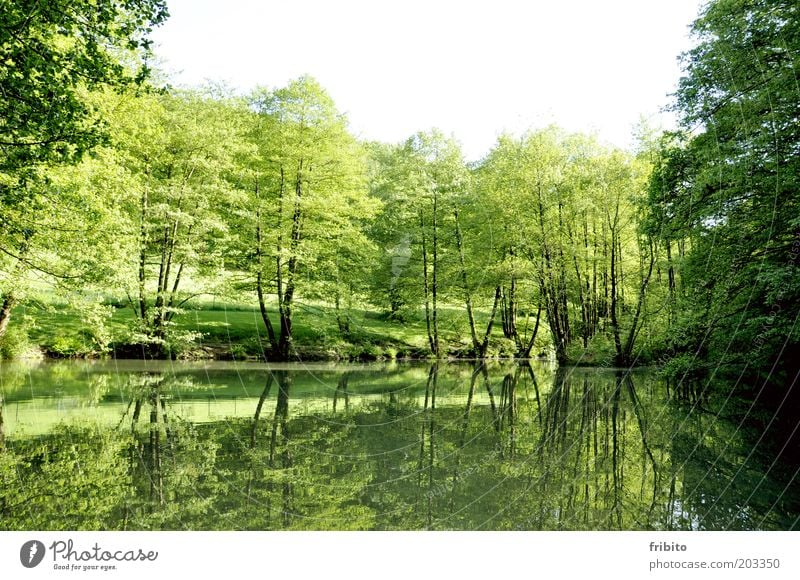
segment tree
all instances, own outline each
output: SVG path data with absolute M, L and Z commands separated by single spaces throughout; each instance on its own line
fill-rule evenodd
M 145 64 L 136 63 L 139 54 L 148 47 L 147 33 L 167 17 L 164 0 L 100 0 L 90 3 L 77 3 L 60 0 L 1 0 L 0 6 L 0 206 L 3 233 L 0 237 L 1 264 L 4 273 L 0 280 L 0 293 L 3 298 L 0 310 L 0 337 L 5 333 L 13 307 L 23 295 L 25 276 L 32 271 L 51 278 L 77 279 L 79 269 L 53 265 L 53 249 L 57 260 L 67 252 L 75 256 L 76 248 L 64 239 L 75 241 L 79 232 L 86 232 L 97 206 L 79 192 L 59 192 L 58 164 L 76 162 L 106 135 L 105 125 L 86 93 L 108 86 L 120 88 L 143 82 L 149 72 Z M 90 208 L 88 223 L 76 208 Z M 60 218 L 77 217 L 78 223 L 64 223 Z
M 144 62 L 137 63 L 137 52 L 149 48 L 148 33 L 168 17 L 165 0 L 98 0 L 88 3 L 59 0 L 1 0 L 0 5 L 0 156 L 0 180 L 6 187 L 17 172 L 43 161 L 75 161 L 104 136 L 103 122 L 83 97 L 83 92 L 107 86 L 121 87 L 142 82 L 150 72 Z
M 231 188 L 226 176 L 233 171 L 234 154 L 239 142 L 236 107 L 234 103 L 196 93 L 181 93 L 173 95 L 149 95 L 137 97 L 124 97 L 113 104 L 115 146 L 119 152 L 119 162 L 128 172 L 132 181 L 126 200 L 128 219 L 125 229 L 130 250 L 126 259 L 128 276 L 124 289 L 139 325 L 140 340 L 162 354 L 168 350 L 168 331 L 175 315 L 188 300 L 207 291 L 209 284 L 219 279 L 224 271 L 227 245 L 227 226 L 224 219 Z M 191 292 L 181 291 L 188 280 L 193 283 Z
M 129 183 L 128 177 L 119 171 L 114 151 L 102 148 L 76 165 L 45 165 L 42 171 L 4 190 L 10 203 L 0 204 L 0 221 L 4 226 L 0 231 L 0 297 L 0 339 L 6 333 L 14 307 L 24 301 L 44 281 L 49 289 L 69 295 L 103 289 L 111 284 L 116 272 L 115 264 L 122 258 L 119 228 L 125 218 L 120 202 Z
M 788 1 L 718 0 L 709 4 L 692 26 L 698 45 L 683 56 L 684 69 L 675 104 L 686 130 L 696 133 L 690 140 L 665 149 L 659 180 L 665 195 L 650 210 L 657 220 L 661 215 L 672 221 L 665 239 L 684 245 L 687 254 L 678 271 L 685 287 L 674 353 L 696 358 L 692 366 L 738 373 L 742 370 L 781 381 L 793 381 L 800 369 L 800 330 L 795 323 L 800 307 L 800 277 L 798 273 L 797 231 L 800 224 L 800 161 L 796 155 L 800 146 L 799 107 L 795 72 L 800 64 L 800 21 L 796 4 Z
M 274 358 L 288 360 L 292 351 L 293 317 L 296 294 L 300 293 L 309 298 L 322 298 L 339 305 L 357 285 L 358 269 L 350 266 L 363 262 L 370 249 L 370 243 L 364 234 L 365 224 L 375 210 L 376 202 L 368 196 L 365 179 L 366 167 L 363 150 L 347 130 L 346 119 L 337 111 L 331 98 L 316 81 L 309 77 L 301 77 L 284 88 L 273 90 L 258 89 L 251 98 L 251 105 L 256 113 L 250 138 L 257 149 L 241 179 L 251 193 L 246 205 L 242 242 L 254 259 L 249 271 L 256 275 L 256 294 Z M 276 295 L 280 330 L 275 331 L 268 314 L 267 294 Z
M 377 220 L 373 233 L 384 246 L 385 254 L 376 282 L 379 287 L 378 292 L 390 306 L 392 315 L 397 316 L 401 307 L 423 306 L 429 351 L 436 357 L 442 354 L 440 323 L 440 303 L 444 297 L 452 298 L 454 291 L 459 293 L 458 300 L 466 302 L 468 317 L 474 330 L 474 318 L 470 295 L 463 285 L 465 270 L 463 237 L 458 216 L 469 190 L 469 174 L 458 143 L 435 130 L 415 134 L 400 145 L 388 148 L 374 148 L 379 166 L 374 191 L 384 202 L 384 212 Z

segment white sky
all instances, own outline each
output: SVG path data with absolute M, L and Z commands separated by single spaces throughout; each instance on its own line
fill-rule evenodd
M 554 122 L 572 131 L 596 132 L 601 139 L 623 147 L 632 145 L 632 129 L 642 115 L 669 127 L 671 119 L 657 113 L 666 105 L 680 75 L 676 56 L 689 47 L 688 26 L 697 14 L 702 0 L 492 0 L 488 2 L 429 0 L 168 0 L 171 18 L 153 34 L 157 53 L 177 84 L 198 85 L 207 80 L 222 81 L 244 92 L 257 85 L 278 87 L 303 74 L 315 76 L 349 118 L 352 131 L 364 139 L 399 142 L 415 132 L 436 127 L 460 140 L 468 159 L 478 159 L 488 151 L 502 131 L 519 132 Z

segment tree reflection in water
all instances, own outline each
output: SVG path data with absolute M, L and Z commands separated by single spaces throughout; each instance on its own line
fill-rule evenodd
M 218 389 L 209 392 L 200 375 L 153 372 L 130 373 L 115 428 L 76 423 L 34 438 L 5 433 L 5 449 L 0 451 L 2 482 L 0 509 L 6 529 L 41 527 L 72 529 L 648 529 L 788 529 L 797 524 L 798 494 L 790 484 L 794 466 L 777 469 L 772 458 L 754 452 L 746 432 L 712 412 L 716 402 L 708 391 L 664 385 L 653 373 L 550 368 L 525 362 L 517 364 L 481 363 L 468 364 L 396 365 L 383 368 L 349 366 L 312 372 L 301 367 L 263 370 L 259 386 L 235 403 L 250 409 L 250 416 L 198 422 L 182 413 L 198 400 L 222 405 Z M 95 498 L 92 516 L 88 502 L 65 510 L 68 499 Z M 100 404 L 115 391 L 107 386 L 90 404 Z

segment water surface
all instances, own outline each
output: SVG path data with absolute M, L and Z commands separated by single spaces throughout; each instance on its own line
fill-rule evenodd
M 68 361 L 0 365 L 3 449 L 0 453 L 0 527 L 6 529 L 268 529 L 664 530 L 797 529 L 800 506 L 796 467 L 752 426 L 753 409 L 693 386 L 670 388 L 650 371 L 623 372 L 605 369 L 558 369 L 542 363 L 314 364 L 183 363 L 142 361 Z

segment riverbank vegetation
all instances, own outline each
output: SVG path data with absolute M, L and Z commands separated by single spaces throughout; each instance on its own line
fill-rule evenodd
M 4 358 L 36 351 L 58 356 L 192 357 L 213 356 L 279 361 L 318 358 L 554 357 L 558 361 L 607 366 L 658 364 L 675 377 L 718 374 L 792 383 L 800 370 L 798 192 L 798 8 L 790 2 L 711 1 L 694 24 L 695 48 L 683 55 L 684 74 L 673 102 L 683 125 L 678 132 L 659 134 L 642 126 L 635 151 L 625 151 L 555 127 L 504 135 L 479 162 L 466 162 L 456 140 L 431 129 L 394 144 L 358 141 L 323 86 L 305 75 L 281 87 L 236 94 L 215 86 L 185 90 L 172 89 L 146 68 L 147 32 L 168 17 L 162 0 L 98 1 L 90 12 L 78 6 L 54 21 L 55 2 L 2 4 L 0 78 L 3 95 L 0 128 L 0 351 Z

